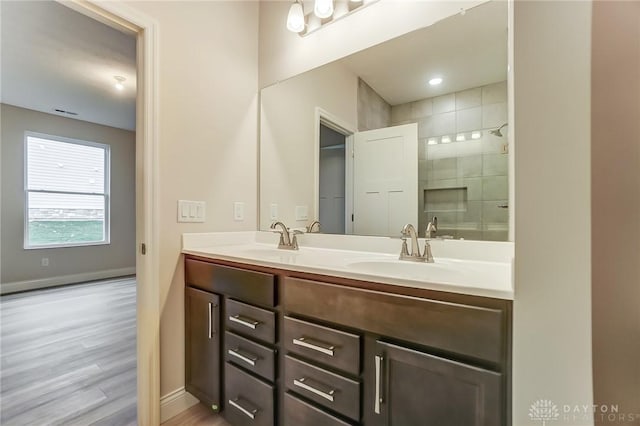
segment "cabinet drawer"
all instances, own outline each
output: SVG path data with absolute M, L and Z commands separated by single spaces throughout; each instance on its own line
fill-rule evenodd
M 244 372 L 238 368 L 226 362 L 225 367 L 225 405 L 224 416 L 227 421 L 235 426 L 253 425 L 260 426 L 272 426 L 274 423 L 274 388 L 270 385 Z
M 231 362 L 248 370 L 270 381 L 275 381 L 275 350 L 264 346 L 230 332 L 225 332 L 225 357 L 226 361 Z
M 289 356 L 285 356 L 285 384 L 288 389 L 334 411 L 357 421 L 360 417 L 360 383 L 299 360 Z
M 350 423 L 345 422 L 289 394 L 285 392 L 284 399 L 284 426 L 298 426 L 302 425 L 309 426 L 350 426 Z
M 286 311 L 297 313 L 334 323 L 345 325 L 384 336 L 391 336 L 398 339 L 438 348 L 447 351 L 490 361 L 499 364 L 504 362 L 507 338 L 506 313 L 501 309 L 468 305 L 374 291 L 287 277 L 283 287 L 283 300 Z
M 274 275 L 215 264 L 187 258 L 185 262 L 185 280 L 188 285 L 212 292 L 220 293 L 262 306 L 272 307 L 276 305 L 275 279 Z
M 288 351 L 304 357 L 358 376 L 360 369 L 360 336 L 285 316 L 284 321 L 284 335 L 285 347 Z
M 226 309 L 225 320 L 226 327 L 230 330 L 235 331 L 241 334 L 269 343 L 275 343 L 275 313 L 267 310 L 233 300 L 227 299 L 225 305 Z

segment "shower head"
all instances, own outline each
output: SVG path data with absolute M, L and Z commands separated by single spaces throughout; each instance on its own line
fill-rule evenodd
M 501 131 L 501 129 L 505 127 L 509 123 L 504 123 L 504 124 L 499 127 L 499 128 L 492 130 L 490 130 L 490 134 L 500 137 L 504 136 L 503 135 Z

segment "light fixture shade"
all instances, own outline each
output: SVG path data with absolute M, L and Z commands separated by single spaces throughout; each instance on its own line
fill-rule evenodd
M 116 80 L 116 84 L 115 82 L 114 86 L 117 90 L 121 91 L 124 89 L 124 85 L 123 82 L 127 79 L 121 76 L 114 76 L 114 79 Z
M 333 0 L 315 0 L 314 9 L 314 13 L 317 17 L 322 19 L 331 17 L 334 11 Z
M 303 31 L 305 27 L 305 21 L 303 9 L 302 5 L 297 1 L 291 5 L 288 15 L 287 20 L 287 29 L 292 32 L 299 33 Z

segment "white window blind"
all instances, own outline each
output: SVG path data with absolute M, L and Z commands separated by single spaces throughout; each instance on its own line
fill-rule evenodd
M 109 145 L 50 136 L 27 133 L 26 137 L 25 164 L 25 193 L 26 205 L 25 228 L 25 248 L 54 247 L 109 243 Z

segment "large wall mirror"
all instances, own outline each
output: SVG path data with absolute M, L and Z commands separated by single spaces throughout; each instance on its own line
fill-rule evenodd
M 439 236 L 480 240 L 506 241 L 509 235 L 509 160 L 507 81 L 508 62 L 507 1 L 490 1 L 436 23 L 268 87 L 261 91 L 260 156 L 260 229 L 266 230 L 273 221 L 280 220 L 291 227 L 302 227 L 318 219 L 322 233 L 398 236 L 404 223 L 416 224 L 422 236 L 429 221 L 437 217 Z

